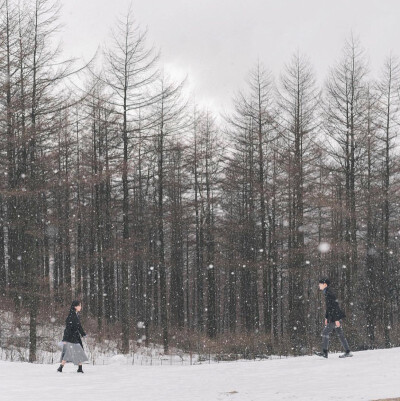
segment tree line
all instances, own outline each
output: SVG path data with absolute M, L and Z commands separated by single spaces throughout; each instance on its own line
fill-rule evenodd
M 147 44 L 146 33 L 135 21 L 131 12 L 116 22 L 107 47 L 92 61 L 78 68 L 76 60 L 64 60 L 57 42 L 59 6 L 52 0 L 36 0 L 25 3 L 4 0 L 0 7 L 0 288 L 2 295 L 12 299 L 17 309 L 28 311 L 30 326 L 30 361 L 36 360 L 38 312 L 45 304 L 66 305 L 73 298 L 82 299 L 86 314 L 96 320 L 98 333 L 110 327 L 121 327 L 121 349 L 126 354 L 139 329 L 144 329 L 145 339 L 162 342 L 166 353 L 176 332 L 200 335 L 213 339 L 230 336 L 256 335 L 276 349 L 289 344 L 291 353 L 302 354 L 318 339 L 324 312 L 323 301 L 317 291 L 318 278 L 329 275 L 345 307 L 349 330 L 355 348 L 399 345 L 399 189 L 398 152 L 400 65 L 395 55 L 387 58 L 378 77 L 371 77 L 362 44 L 352 35 L 345 43 L 341 57 L 320 85 L 308 58 L 296 52 L 275 78 L 260 61 L 250 70 L 242 90 L 236 92 L 229 112 L 222 116 L 201 108 L 183 90 L 185 82 L 174 82 L 163 72 L 158 51 Z

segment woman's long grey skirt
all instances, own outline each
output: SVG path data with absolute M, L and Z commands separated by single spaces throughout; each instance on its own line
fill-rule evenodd
M 76 365 L 78 365 L 86 361 L 88 361 L 88 358 L 85 353 L 82 347 L 79 343 L 72 343 L 66 342 L 63 346 L 60 363 L 62 361 L 71 362 L 75 364 Z

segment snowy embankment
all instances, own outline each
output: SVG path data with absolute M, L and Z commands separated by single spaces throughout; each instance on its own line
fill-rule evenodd
M 84 365 L 84 375 L 76 373 L 76 367 L 68 364 L 61 374 L 56 372 L 57 365 L 45 365 L 0 361 L 0 400 L 5 401 L 53 401 L 57 399 L 79 399 L 87 401 L 214 401 L 228 400 L 247 401 L 302 400 L 306 401 L 335 400 L 373 400 L 400 396 L 400 348 L 359 352 L 355 353 L 353 358 L 339 359 L 337 354 L 331 354 L 328 360 L 316 356 L 312 356 L 251 362 L 240 362 L 185 366 L 147 366 L 127 365 L 124 358 L 116 358 L 113 365 Z

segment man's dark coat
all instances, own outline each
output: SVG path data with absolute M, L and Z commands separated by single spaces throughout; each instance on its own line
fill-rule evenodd
M 326 302 L 326 313 L 325 318 L 327 319 L 328 323 L 338 321 L 345 317 L 346 316 L 344 312 L 340 309 L 337 298 L 335 294 L 329 286 L 324 289 L 324 291 Z

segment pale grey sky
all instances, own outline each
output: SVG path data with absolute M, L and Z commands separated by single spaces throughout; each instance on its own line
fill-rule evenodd
M 66 54 L 89 59 L 100 45 L 104 44 L 117 17 L 126 14 L 131 3 L 137 22 L 148 29 L 149 43 L 161 48 L 162 60 L 166 70 L 178 77 L 189 74 L 189 88 L 195 90 L 197 100 L 217 110 L 228 108 L 233 93 L 242 87 L 247 73 L 259 59 L 277 77 L 283 66 L 297 50 L 307 55 L 313 64 L 319 80 L 323 80 L 329 67 L 339 59 L 344 42 L 351 32 L 358 36 L 369 57 L 372 72 L 378 71 L 389 52 L 400 55 L 400 0 L 191 0 L 60 0 L 63 6 L 61 20 L 64 25 L 61 35 Z

